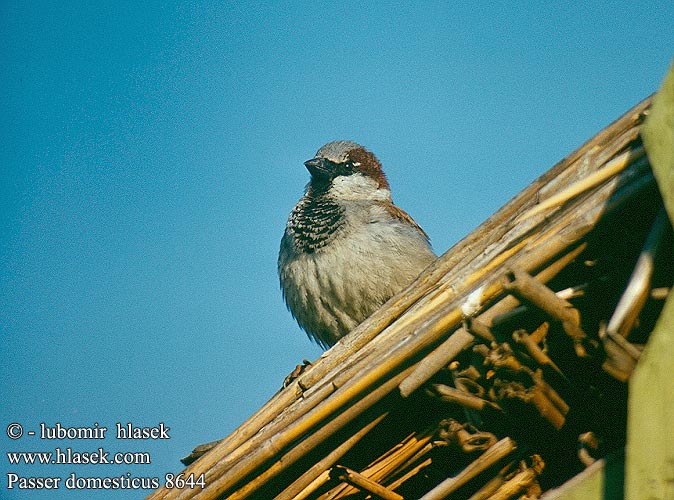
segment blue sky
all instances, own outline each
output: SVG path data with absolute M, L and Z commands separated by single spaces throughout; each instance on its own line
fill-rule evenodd
M 226 436 L 274 394 L 294 365 L 321 352 L 296 325 L 282 302 L 275 269 L 278 247 L 288 213 L 301 194 L 309 176 L 302 164 L 324 143 L 338 139 L 356 140 L 377 154 L 386 169 L 395 200 L 426 229 L 438 254 L 447 250 L 534 179 L 658 87 L 674 56 L 674 2 L 472 2 L 332 2 L 164 2 L 6 2 L 0 4 L 1 129 L 0 158 L 0 432 L 0 498 L 27 498 L 20 491 L 7 491 L 7 471 L 27 475 L 159 477 L 181 469 L 178 459 L 200 443 Z M 40 422 L 69 426 L 169 425 L 170 441 L 42 441 L 36 436 L 10 441 L 4 431 L 13 421 L 38 432 Z M 51 451 L 58 446 L 75 450 L 150 451 L 153 464 L 117 466 L 9 466 L 5 451 Z M 140 498 L 148 491 L 70 491 L 62 488 L 35 498 Z

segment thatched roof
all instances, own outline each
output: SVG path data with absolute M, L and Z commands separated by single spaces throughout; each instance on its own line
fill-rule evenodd
M 639 133 L 652 101 L 649 97 L 543 175 L 439 259 L 412 284 L 317 360 L 235 431 L 184 471 L 186 476 L 205 474 L 206 489 L 159 490 L 148 498 L 260 498 L 264 499 L 411 498 L 534 498 L 559 485 L 603 457 L 622 452 L 626 438 L 627 382 L 655 325 L 673 281 L 672 229 Z

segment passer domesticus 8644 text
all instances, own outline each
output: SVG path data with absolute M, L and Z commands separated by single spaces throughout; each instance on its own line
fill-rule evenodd
M 435 259 L 426 234 L 408 214 L 393 204 L 389 185 L 378 159 L 362 146 L 350 141 L 337 141 L 323 145 L 313 158 L 304 163 L 312 176 L 304 195 L 291 211 L 281 243 L 278 261 L 278 269 L 283 296 L 292 314 L 308 335 L 324 347 L 331 346 L 365 319 L 393 295 L 409 284 Z

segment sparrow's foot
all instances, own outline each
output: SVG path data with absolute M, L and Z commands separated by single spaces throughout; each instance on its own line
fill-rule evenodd
M 302 364 L 298 364 L 288 376 L 284 379 L 283 388 L 287 387 L 289 385 L 302 374 L 306 371 L 306 369 L 313 364 L 309 361 L 304 359 Z

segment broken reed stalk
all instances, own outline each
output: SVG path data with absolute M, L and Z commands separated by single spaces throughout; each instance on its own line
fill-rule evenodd
M 544 418 L 557 430 L 561 429 L 566 420 L 565 414 L 555 405 L 546 392 L 540 385 L 537 384 L 526 390 L 523 401 L 532 403 L 534 407 L 538 410 L 539 414 Z M 566 406 L 566 410 L 568 413 L 568 406 Z
M 585 356 L 585 350 L 581 343 L 587 336 L 580 327 L 580 313 L 567 301 L 558 297 L 555 293 L 543 284 L 537 281 L 528 274 L 514 267 L 506 276 L 504 282 L 504 288 L 517 296 L 520 300 L 524 300 L 534 305 L 561 323 L 564 330 L 573 340 L 579 357 Z
M 423 359 L 411 375 L 401 382 L 399 389 L 402 396 L 407 397 L 452 360 L 474 341 L 474 336 L 463 328 L 459 328 L 456 332 Z
M 488 481 L 476 492 L 467 500 L 489 500 L 492 494 L 498 490 L 498 488 L 506 482 L 506 477 L 509 473 L 515 464 L 514 460 L 502 468 L 497 475 Z
M 433 384 L 433 396 L 447 403 L 459 405 L 465 408 L 478 411 L 483 411 L 488 408 L 498 412 L 503 410 L 496 404 L 490 401 L 474 395 L 468 392 L 461 390 L 442 384 Z
M 480 432 L 469 424 L 461 424 L 458 420 L 450 419 L 441 421 L 441 425 L 443 429 L 440 434 L 442 439 L 457 446 L 464 454 L 472 454 L 478 451 L 485 451 L 496 443 L 497 439 L 495 435 L 489 432 Z
M 599 337 L 602 340 L 606 357 L 601 367 L 613 377 L 622 382 L 627 382 L 637 363 L 641 355 L 641 351 L 618 333 L 609 333 L 604 330 L 600 330 Z
M 425 431 L 418 437 L 413 434 L 409 436 L 401 443 L 379 458 L 372 464 L 359 473 L 374 481 L 379 481 L 405 468 L 409 463 L 424 455 L 433 446 L 429 443 L 433 431 Z M 321 495 L 317 500 L 332 500 L 338 498 L 346 497 L 353 493 L 353 487 L 346 484 L 342 484 L 333 488 L 329 491 Z M 391 490 L 395 490 L 402 482 L 400 479 L 387 486 Z M 311 490 L 313 491 L 324 483 L 320 483 Z M 295 500 L 295 497 L 289 496 L 284 498 L 286 498 Z M 334 465 L 330 464 L 328 468 Z
M 583 242 L 552 263 L 548 265 L 536 275 L 536 279 L 542 283 L 547 283 L 569 264 L 575 260 L 587 247 L 587 243 Z M 502 299 L 491 307 L 479 315 L 476 319 L 488 327 L 493 326 L 495 318 L 507 313 L 517 307 L 521 303 L 518 299 L 512 295 L 507 295 Z
M 404 470 L 406 466 L 422 457 L 433 447 L 430 441 L 436 429 L 428 429 L 417 435 L 413 434 L 408 436 L 400 443 L 380 457 L 361 472 L 362 475 L 376 482 L 382 481 L 394 474 Z M 328 493 L 320 497 L 319 500 L 331 500 L 337 498 L 347 497 L 354 492 L 352 487 L 346 485 L 342 485 L 335 488 Z M 389 485 L 388 489 L 395 490 L 397 486 Z
M 496 443 L 487 450 L 458 474 L 453 477 L 447 478 L 423 496 L 420 500 L 441 500 L 443 499 L 476 477 L 481 473 L 492 467 L 515 450 L 516 446 L 515 442 L 511 439 L 506 437 Z
M 310 468 L 278 495 L 273 500 L 299 500 L 305 498 L 323 484 L 329 479 L 329 474 L 325 474 L 323 481 L 316 482 L 318 478 L 334 465 L 340 458 L 354 446 L 368 433 L 385 418 L 388 414 L 381 414 L 368 423 Z
M 523 467 L 521 471 L 501 485 L 489 498 L 491 500 L 509 500 L 528 489 L 542 472 L 545 464 L 539 456 L 535 455 L 532 457 L 533 465 Z
M 502 287 L 485 275 L 503 276 L 505 260 L 530 272 L 538 268 L 590 230 L 598 218 L 601 210 L 589 210 L 579 223 L 557 215 L 567 213 L 566 207 L 555 215 L 560 222 L 544 235 L 534 234 L 540 223 L 530 219 L 516 225 L 512 223 L 514 215 L 535 204 L 536 195 L 589 154 L 612 141 L 624 141 L 632 129 L 637 130 L 643 112 L 651 102 L 646 100 L 542 176 L 436 262 L 412 285 L 392 299 L 389 303 L 334 347 L 296 381 L 269 402 L 248 421 L 206 455 L 186 469 L 185 473 L 206 473 L 209 486 L 204 490 L 158 490 L 148 498 L 214 498 L 234 486 L 285 446 L 301 437 L 397 370 L 410 359 L 442 340 L 443 336 L 461 320 L 461 306 L 456 297 L 483 286 L 482 301 L 486 304 L 503 294 Z M 617 177 L 608 181 L 583 199 L 602 205 L 621 183 Z M 249 453 L 278 433 L 287 434 L 288 438 L 278 439 L 275 447 L 269 447 L 270 454 Z M 333 381 L 338 378 L 343 379 L 342 363 L 346 360 L 353 361 L 348 368 L 352 378 L 335 391 Z M 390 352 L 382 360 L 381 352 Z
M 513 268 L 505 277 L 504 284 L 504 288 L 510 292 L 514 293 L 520 300 L 525 300 L 531 303 L 561 322 L 567 321 L 577 326 L 580 325 L 580 313 L 567 301 L 558 297 L 554 292 L 528 274 L 517 268 Z
M 557 410 L 564 416 L 568 414 L 570 407 L 566 402 L 555 390 L 552 386 L 543 380 L 542 370 L 539 368 L 534 373 L 533 379 L 536 386 L 540 387 L 542 392 Z
M 551 368 L 559 375 L 566 380 L 565 376 L 562 372 L 547 354 L 540 348 L 538 344 L 532 336 L 530 336 L 526 330 L 516 330 L 512 335 L 515 342 L 523 346 L 535 362 L 542 366 L 547 366 Z
M 405 500 L 402 496 L 357 472 L 342 466 L 335 466 L 333 470 L 332 476 L 353 486 L 361 490 L 364 490 L 376 496 L 385 500 Z
M 488 325 L 487 325 L 480 320 L 476 318 L 470 316 L 464 319 L 464 327 L 468 332 L 477 337 L 483 342 L 489 344 L 496 341 L 496 340 Z

